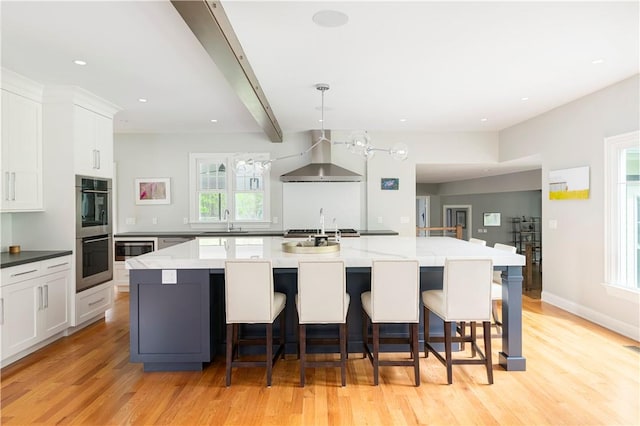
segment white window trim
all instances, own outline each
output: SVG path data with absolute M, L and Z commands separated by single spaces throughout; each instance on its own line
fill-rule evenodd
M 189 218 L 191 227 L 197 229 L 210 228 L 212 224 L 216 226 L 223 225 L 226 227 L 226 220 L 200 220 L 197 207 L 197 181 L 198 171 L 196 166 L 198 160 L 205 159 L 219 160 L 226 159 L 227 205 L 233 216 L 235 213 L 235 193 L 238 192 L 235 188 L 235 177 L 232 171 L 232 166 L 234 158 L 238 156 L 247 156 L 247 153 L 189 153 Z M 269 172 L 266 172 L 263 178 L 263 188 L 264 198 L 263 202 L 264 212 L 264 219 L 253 221 L 241 221 L 231 220 L 235 226 L 242 225 L 249 228 L 263 228 L 271 223 L 270 214 L 270 177 Z M 269 159 L 269 153 L 253 153 L 252 156 L 257 159 Z
M 621 152 L 625 148 L 637 146 L 640 142 L 640 131 L 637 131 L 606 138 L 604 145 L 605 171 L 604 228 L 604 255 L 605 285 L 616 288 L 616 290 L 624 289 L 638 294 L 640 290 L 627 283 L 622 283 L 618 277 L 620 257 L 619 244 L 620 227 L 618 209 L 620 204 L 618 187 L 620 180 L 620 173 L 619 160 Z

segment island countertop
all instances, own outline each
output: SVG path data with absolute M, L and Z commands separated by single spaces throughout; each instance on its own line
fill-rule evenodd
M 346 267 L 370 267 L 373 259 L 417 259 L 422 267 L 444 266 L 445 258 L 473 258 L 478 257 L 491 258 L 495 266 L 525 266 L 525 256 L 470 243 L 466 241 L 448 237 L 408 237 L 386 236 L 363 236 L 358 238 L 343 238 L 340 242 L 341 247 L 339 252 L 323 254 L 297 254 L 284 252 L 282 246 L 283 242 L 291 242 L 295 239 L 279 237 L 200 237 L 188 242 L 133 258 L 126 261 L 126 269 L 223 269 L 225 260 L 236 259 L 271 259 L 274 268 L 297 268 L 298 259 L 337 258 L 344 260 Z

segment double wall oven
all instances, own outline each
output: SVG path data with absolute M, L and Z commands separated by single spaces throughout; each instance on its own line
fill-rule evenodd
M 112 219 L 111 215 L 112 207 L 112 183 L 111 179 L 82 176 L 76 176 L 76 293 L 113 279 L 113 250 Z

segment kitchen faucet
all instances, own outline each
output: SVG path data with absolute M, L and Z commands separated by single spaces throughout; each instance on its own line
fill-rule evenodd
M 228 209 L 225 209 L 223 219 L 226 220 L 227 224 L 227 232 L 230 232 L 232 227 L 230 221 L 230 213 Z
M 323 208 L 320 208 L 320 230 L 319 235 L 325 235 L 325 222 L 324 217 Z

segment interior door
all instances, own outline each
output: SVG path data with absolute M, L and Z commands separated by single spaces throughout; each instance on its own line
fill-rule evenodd
M 428 227 L 430 223 L 429 211 L 430 207 L 430 196 L 417 196 L 416 199 L 416 226 L 419 228 L 424 227 Z M 419 231 L 416 236 L 427 236 L 429 235 L 428 231 Z

